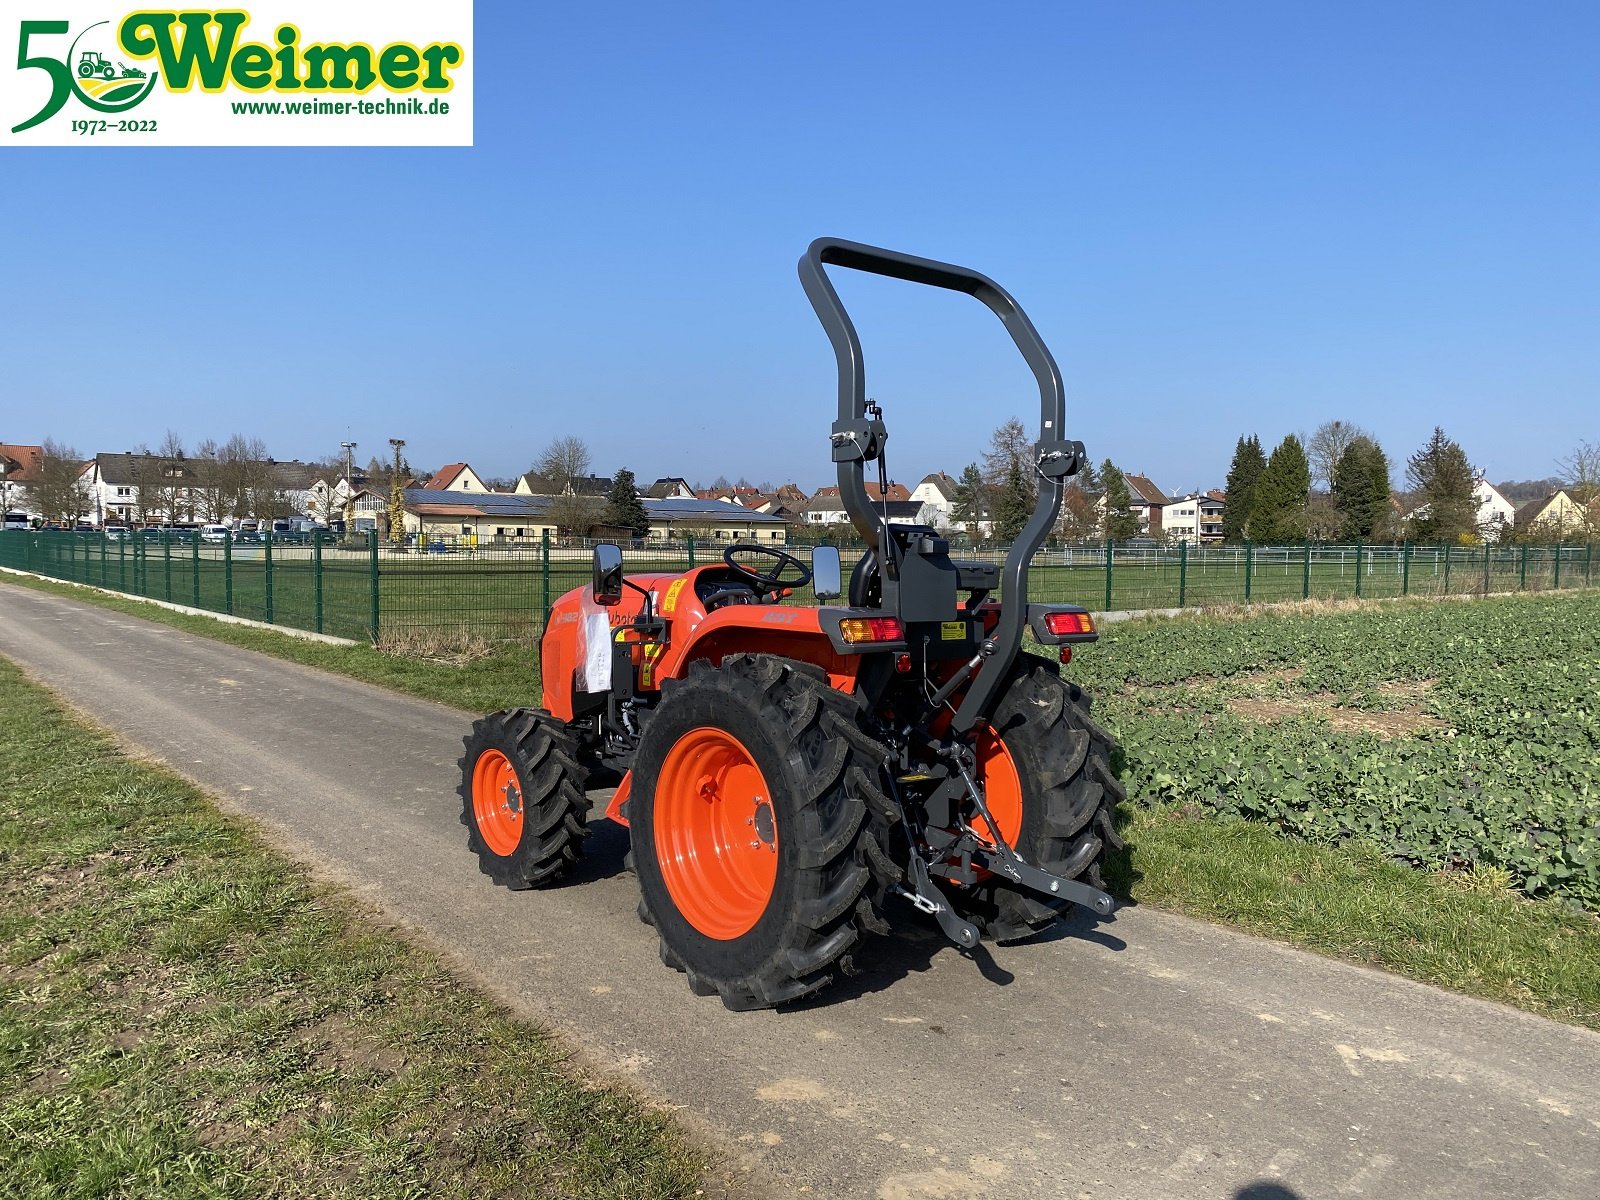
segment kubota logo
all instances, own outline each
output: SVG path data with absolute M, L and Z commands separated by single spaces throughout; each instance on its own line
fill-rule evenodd
M 376 90 L 398 95 L 418 92 L 439 97 L 455 88 L 452 72 L 466 61 L 462 44 L 456 41 L 414 42 L 400 39 L 377 47 L 364 41 L 304 43 L 298 25 L 278 20 L 263 28 L 261 40 L 250 38 L 250 14 L 242 10 L 145 10 L 83 26 L 75 35 L 68 20 L 21 21 L 16 69 L 46 72 L 52 84 L 43 106 L 11 129 L 19 134 L 55 117 L 73 97 L 97 113 L 121 114 L 143 102 L 160 82 L 169 93 L 237 91 L 252 95 L 279 93 L 305 99 L 300 103 L 275 102 L 238 106 L 233 111 L 270 115 L 370 115 L 377 112 L 449 114 L 449 102 L 399 101 L 364 105 L 319 103 L 316 98 L 362 97 Z

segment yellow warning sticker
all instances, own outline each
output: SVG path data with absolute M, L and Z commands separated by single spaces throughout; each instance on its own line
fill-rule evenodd
M 941 640 L 964 640 L 967 635 L 967 623 L 963 621 L 950 621 L 941 623 Z
M 679 595 L 687 581 L 683 578 L 678 578 L 669 585 L 661 606 L 661 612 L 663 616 L 670 617 L 674 614 Z

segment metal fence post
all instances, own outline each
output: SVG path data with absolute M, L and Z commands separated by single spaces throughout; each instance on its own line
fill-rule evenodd
M 1402 544 L 1402 596 L 1409 596 L 1409 571 L 1411 552 L 1411 543 L 1405 540 Z
M 1591 584 L 1592 561 L 1593 555 L 1593 542 L 1588 542 L 1586 548 L 1584 578 L 1584 585 L 1587 589 Z
M 100 581 L 102 588 L 108 587 L 108 554 L 107 539 L 103 530 L 100 536 Z
M 191 592 L 192 606 L 197 608 L 201 607 L 200 561 L 200 540 L 197 532 L 191 544 Z
M 688 568 L 693 569 L 696 565 L 695 542 L 692 534 L 686 537 L 688 564 Z
M 164 597 L 166 601 L 172 602 L 172 594 L 171 555 L 170 529 L 162 529 L 162 540 L 164 555 Z
M 370 600 L 370 634 L 374 646 L 379 642 L 380 615 L 379 561 L 377 533 L 375 529 L 369 532 L 369 578 Z
M 549 529 L 545 527 L 542 531 L 541 542 L 542 604 L 542 609 L 547 623 L 552 602 L 551 591 L 551 547 Z
M 1484 557 L 1483 590 L 1486 596 L 1490 594 L 1491 586 L 1490 547 L 1487 541 L 1484 544 Z
M 321 530 L 313 530 L 311 534 L 313 553 L 314 624 L 315 631 L 322 634 L 324 626 L 324 584 Z
M 1362 556 L 1364 545 L 1362 541 L 1358 539 L 1355 550 L 1355 577 L 1354 596 L 1358 599 L 1362 597 Z
M 224 542 L 224 612 L 231 615 L 234 607 L 233 594 L 233 565 L 232 546 L 233 542 L 231 532 Z
M 264 582 L 265 588 L 264 619 L 267 624 L 274 624 L 274 600 L 273 533 L 269 530 L 263 534 L 264 552 Z
M 1308 600 L 1311 592 L 1312 548 L 1310 539 L 1305 540 L 1304 548 L 1302 600 Z M 1359 552 L 1357 561 L 1359 566 Z
M 1526 590 L 1527 582 L 1527 571 L 1528 549 L 1527 543 L 1523 543 L 1520 549 L 1519 590 Z
M 1443 543 L 1444 553 L 1443 589 L 1442 594 L 1446 596 L 1450 594 L 1451 555 L 1452 547 L 1450 542 Z
M 119 553 L 119 590 L 127 592 L 126 570 L 126 541 L 128 534 L 118 539 Z
M 1187 541 L 1179 542 L 1180 554 L 1179 566 L 1180 570 L 1178 600 L 1178 608 L 1186 607 L 1187 548 Z
M 1553 569 L 1553 576 L 1552 589 L 1559 589 L 1561 585 L 1561 553 L 1562 547 L 1559 542 L 1554 546 Z
M 1113 595 L 1113 573 L 1114 547 L 1112 539 L 1108 538 L 1105 547 L 1105 606 L 1104 611 L 1108 612 L 1112 611 Z
M 1245 550 L 1245 565 L 1244 598 L 1245 603 L 1249 603 L 1252 597 L 1253 577 L 1253 543 L 1247 538 L 1244 544 Z

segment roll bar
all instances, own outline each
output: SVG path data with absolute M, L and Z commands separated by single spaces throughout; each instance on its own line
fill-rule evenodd
M 1076 473 L 1085 458 L 1082 443 L 1064 440 L 1065 400 L 1058 366 L 1030 320 L 1014 298 L 990 278 L 971 269 L 837 238 L 820 238 L 812 242 L 798 264 L 801 283 L 833 347 L 838 367 L 838 417 L 831 430 L 832 458 L 837 463 L 841 499 L 855 529 L 884 561 L 887 550 L 879 544 L 882 532 L 865 486 L 865 463 L 879 457 L 888 434 L 882 420 L 868 418 L 862 350 L 857 333 L 824 267 L 830 265 L 968 294 L 986 305 L 1000 320 L 1036 379 L 1040 392 L 1041 414 L 1035 466 L 1039 484 L 1034 511 L 1007 557 L 1002 574 L 1003 616 L 994 638 L 996 652 L 986 660 L 954 722 L 958 729 L 970 728 L 994 694 L 1020 646 L 1026 615 L 1028 567 L 1060 513 L 1065 478 Z

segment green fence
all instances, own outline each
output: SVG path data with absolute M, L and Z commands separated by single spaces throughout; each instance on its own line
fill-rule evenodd
M 418 648 L 468 639 L 534 641 L 552 601 L 590 578 L 591 544 L 543 541 L 473 545 L 440 541 L 402 548 L 381 547 L 376 538 L 342 543 L 322 534 L 211 544 L 171 531 L 148 530 L 120 539 L 95 534 L 7 531 L 0 534 L 0 565 L 289 627 Z M 1295 546 L 1117 547 L 1106 545 L 1048 546 L 1035 557 L 1029 576 L 1033 601 L 1078 603 L 1096 611 L 1180 608 L 1318 598 L 1460 595 L 1592 586 L 1597 568 L 1594 546 L 1323 545 L 1307 543 Z M 639 544 L 624 551 L 628 573 L 675 572 L 718 560 L 727 543 L 686 541 Z M 958 556 L 1002 562 L 1004 548 L 962 548 Z M 841 547 L 847 574 L 862 549 L 847 544 Z M 806 559 L 811 547 L 793 546 L 791 551 Z

